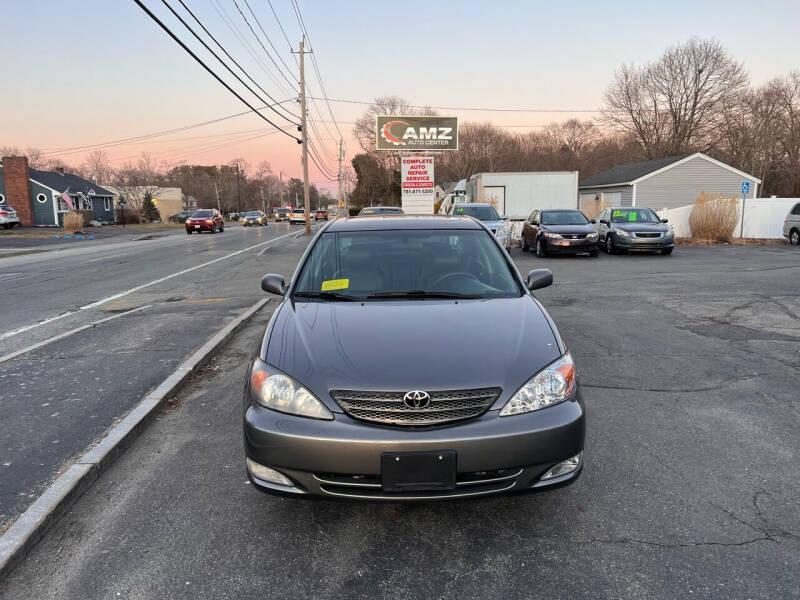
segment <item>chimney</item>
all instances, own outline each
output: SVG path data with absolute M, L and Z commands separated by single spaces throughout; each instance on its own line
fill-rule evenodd
M 30 226 L 34 224 L 32 199 L 29 178 L 28 160 L 26 156 L 11 156 L 2 158 L 2 170 L 6 194 L 6 202 L 15 209 L 22 225 Z

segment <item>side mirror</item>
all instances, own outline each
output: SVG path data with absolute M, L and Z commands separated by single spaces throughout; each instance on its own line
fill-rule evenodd
M 610 224 L 608 220 L 601 219 L 599 222 L 602 224 L 608 225 Z
M 261 287 L 263 291 L 277 295 L 285 295 L 288 289 L 283 276 L 278 274 L 266 274 L 261 281 Z
M 660 222 L 664 223 L 668 223 L 669 220 L 665 218 L 664 218 L 660 220 L 662 221 Z
M 501 216 L 501 220 L 508 220 L 508 216 L 504 214 Z
M 596 224 L 597 222 L 597 220 L 595 219 L 590 219 L 590 223 L 592 224 Z
M 529 272 L 526 283 L 528 289 L 532 291 L 550 286 L 553 282 L 553 275 L 551 270 L 547 269 L 534 269 Z

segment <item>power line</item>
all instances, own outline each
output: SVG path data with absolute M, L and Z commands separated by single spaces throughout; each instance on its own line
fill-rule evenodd
M 284 130 L 258 111 L 255 107 L 246 100 L 221 78 L 187 46 L 153 13 L 145 6 L 141 0 L 132 0 L 155 22 L 177 43 L 210 74 L 231 93 L 261 118 L 283 134 L 299 142 L 298 138 Z
M 284 37 L 289 47 L 290 53 L 293 49 L 292 44 L 288 37 L 284 28 L 270 0 L 266 0 Z M 297 59 L 295 56 L 295 62 Z
M 291 75 L 295 82 L 299 84 L 299 80 L 295 77 L 293 72 L 289 66 L 285 61 L 269 37 L 264 30 L 258 18 L 251 7 L 248 0 L 244 0 L 244 1 L 255 20 L 274 52 L 286 69 L 289 74 Z
M 97 148 L 111 147 L 133 143 L 184 131 L 250 114 L 254 111 L 249 110 L 230 115 L 185 126 L 142 135 L 99 143 L 73 147 L 57 149 L 41 153 L 44 155 L 60 155 L 71 154 Z M 281 101 L 279 104 L 294 101 L 294 98 Z M 261 110 L 268 107 L 263 106 L 258 109 Z
M 191 16 L 194 20 L 236 66 L 260 89 L 272 99 L 272 98 L 249 74 L 227 51 L 216 39 L 199 19 L 185 3 L 184 0 L 178 0 L 183 7 Z M 297 120 L 299 117 L 290 111 L 283 108 L 283 110 Z M 296 90 L 292 87 L 290 92 L 294 93 Z M 282 114 L 281 117 L 286 118 Z
M 294 90 L 294 83 L 285 75 L 266 48 L 241 9 L 237 0 L 233 0 L 234 5 L 256 40 L 275 67 L 280 75 L 286 80 L 292 90 Z M 271 44 L 271 42 L 261 26 L 260 23 L 250 7 L 248 2 L 247 6 L 257 23 L 267 41 Z
M 408 108 L 426 108 L 446 110 L 465 111 L 494 112 L 522 112 L 545 113 L 596 113 L 600 110 L 580 109 L 530 109 L 508 108 L 488 108 L 466 107 L 454 107 L 423 105 L 414 105 L 408 104 Z M 330 98 L 331 102 L 365 105 L 374 105 L 373 101 L 362 101 L 358 100 Z M 324 98 L 313 98 L 322 100 Z
M 190 33 L 216 58 L 218 62 L 242 84 L 248 91 L 262 101 L 267 102 L 261 97 L 246 83 L 239 76 L 226 62 L 222 60 L 219 56 L 195 31 L 177 12 L 166 0 L 162 0 L 162 2 Z M 249 79 L 273 102 L 277 102 L 272 96 L 249 75 L 230 55 L 215 38 L 202 24 L 192 12 L 186 6 L 182 0 L 178 0 L 209 36 Z M 275 114 L 295 125 L 298 124 L 277 111 L 274 107 L 269 107 Z

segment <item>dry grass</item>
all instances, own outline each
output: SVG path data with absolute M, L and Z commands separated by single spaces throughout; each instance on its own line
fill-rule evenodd
M 696 240 L 710 240 L 716 242 L 731 243 L 738 218 L 738 207 L 737 200 L 733 198 L 724 198 L 719 195 L 703 192 L 698 198 L 689 217 L 689 224 L 692 234 L 692 238 Z
M 581 209 L 585 216 L 590 219 L 596 219 L 601 212 L 606 208 L 610 206 L 609 204 L 598 199 L 585 202 Z
M 63 227 L 66 233 L 79 233 L 83 230 L 84 224 L 84 216 L 78 212 L 72 211 L 65 214 L 63 220 Z
M 785 244 L 784 239 L 760 238 L 736 238 L 731 242 L 722 242 L 711 239 L 699 239 L 683 237 L 679 237 L 675 239 L 676 245 L 685 246 L 693 246 L 698 247 L 724 245 L 741 246 L 781 245 Z

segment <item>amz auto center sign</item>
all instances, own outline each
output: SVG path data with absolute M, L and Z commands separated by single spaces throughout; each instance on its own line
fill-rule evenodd
M 456 117 L 425 116 L 377 116 L 377 122 L 376 141 L 378 150 L 399 151 L 397 150 L 422 151 L 458 150 L 458 130 Z
M 416 156 L 403 156 L 401 160 L 401 205 L 404 212 L 408 214 L 433 214 L 435 200 L 434 185 L 434 157 Z

